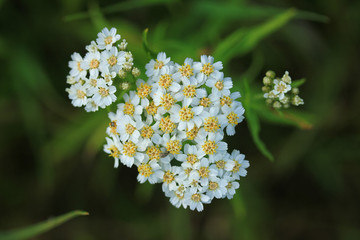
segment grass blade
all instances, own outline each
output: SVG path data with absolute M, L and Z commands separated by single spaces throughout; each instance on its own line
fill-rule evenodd
M 296 9 L 290 9 L 276 16 L 270 20 L 261 25 L 254 27 L 250 29 L 239 29 L 229 36 L 221 43 L 218 46 L 215 50 L 214 54 L 215 58 L 223 60 L 224 66 L 232 58 L 236 56 L 240 56 L 245 54 L 252 50 L 260 41 L 269 35 L 283 26 L 296 16 Z
M 66 222 L 75 217 L 80 216 L 89 215 L 89 213 L 84 211 L 75 210 L 75 211 L 70 212 L 51 219 L 31 226 L 20 229 L 10 231 L 2 233 L 0 231 L 0 240 L 14 240 L 27 239 L 33 237 L 50 230 Z

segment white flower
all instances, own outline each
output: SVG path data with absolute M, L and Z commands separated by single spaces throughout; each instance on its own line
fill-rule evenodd
M 86 105 L 88 100 L 86 91 L 88 90 L 85 87 L 79 83 L 75 84 L 70 86 L 72 87 L 66 89 L 66 90 L 69 94 L 69 98 L 72 100 L 72 104 L 76 107 L 80 107 Z
M 126 141 L 125 143 L 121 144 L 121 150 L 120 161 L 126 166 L 131 167 L 134 163 L 138 164 L 143 162 L 145 158 L 145 154 L 142 152 L 146 150 L 146 146 L 143 145 L 141 141 L 135 144 L 134 142 L 130 141 Z
M 145 181 L 149 181 L 149 183 L 153 184 L 159 182 L 160 182 L 161 179 L 164 173 L 161 171 L 161 167 L 160 166 L 157 162 L 156 160 L 151 160 L 150 162 L 140 163 L 137 167 L 139 173 L 137 177 L 137 178 L 140 183 L 144 183 Z
M 201 98 L 206 97 L 207 94 L 205 89 L 201 88 L 197 88 L 199 84 L 198 83 L 197 79 L 193 77 L 189 78 L 191 79 L 185 79 L 184 78 L 182 87 L 180 91 L 174 95 L 174 98 L 178 101 L 183 101 L 183 105 L 185 106 L 189 106 L 191 104 L 195 106 L 199 104 Z
M 221 141 L 223 138 L 223 133 L 219 132 L 207 135 L 208 134 L 204 134 L 205 130 L 201 129 L 200 130 L 198 136 L 195 140 L 197 142 L 199 151 L 209 156 L 210 163 L 214 161 L 214 155 L 219 152 L 222 152 L 227 150 L 227 143 Z
M 116 41 L 120 40 L 121 36 L 118 34 L 116 34 L 116 30 L 115 28 L 111 28 L 110 31 L 106 28 L 104 28 L 99 34 L 98 32 L 98 37 L 96 40 L 99 49 L 103 50 L 104 49 L 109 50 Z
M 75 77 L 76 81 L 77 80 L 81 78 L 85 78 L 86 76 L 86 69 L 85 69 L 82 67 L 83 59 L 80 54 L 75 52 L 71 56 L 72 61 L 69 61 L 69 64 L 68 64 L 71 69 L 70 72 L 70 76 Z
M 117 108 L 124 112 L 125 115 L 133 116 L 142 114 L 143 108 L 140 104 L 139 106 L 140 100 L 140 98 L 136 95 L 134 91 L 130 91 L 130 95 L 126 94 L 125 93 L 123 97 L 125 101 L 125 103 L 120 103 Z
M 245 160 L 245 155 L 240 153 L 241 152 L 237 150 L 233 150 L 232 154 L 231 152 L 230 160 L 226 163 L 225 167 L 225 171 L 226 170 L 232 173 L 232 176 L 236 179 L 240 179 L 240 176 L 245 177 L 247 173 L 246 167 L 247 168 L 250 166 L 249 161 Z
M 226 196 L 227 191 L 226 187 L 228 183 L 227 182 L 225 179 L 221 179 L 217 177 L 212 177 L 209 179 L 208 188 L 206 192 L 207 196 L 211 197 L 210 198 L 210 199 L 217 198 L 222 198 L 225 194 Z
M 174 75 L 175 80 L 176 79 L 180 79 L 182 81 L 188 80 L 189 79 L 194 76 L 193 61 L 194 60 L 190 58 L 186 58 L 183 65 L 175 64 L 177 71 Z
M 213 94 L 220 97 L 225 96 L 229 96 L 230 94 L 230 89 L 232 88 L 233 84 L 231 78 L 229 77 L 224 78 L 224 74 L 221 72 L 216 72 L 218 73 L 214 73 L 206 82 L 206 86 L 212 88 L 212 94 Z
M 243 113 L 244 115 L 245 110 L 240 102 L 238 102 L 238 104 L 233 106 L 233 108 L 231 108 L 226 105 L 224 105 L 221 109 L 223 113 L 223 114 L 219 116 L 219 120 L 222 124 L 223 122 L 222 128 L 226 128 L 226 133 L 230 136 L 234 135 L 235 133 L 235 128 L 244 118 Z
M 117 136 L 113 136 L 115 137 L 111 139 L 111 138 L 106 137 L 107 144 L 105 145 L 104 146 L 104 151 L 109 154 L 109 156 L 113 157 L 115 161 L 114 163 L 114 167 L 117 168 L 119 165 L 119 161 L 121 145 L 119 140 Z
M 169 58 L 167 58 L 165 53 L 164 52 L 160 52 L 157 56 L 157 59 L 155 60 L 152 59 L 145 67 L 146 69 L 146 74 L 149 78 L 152 77 L 156 77 L 166 72 L 167 71 L 169 66 L 167 65 L 171 64 L 170 60 L 170 56 Z
M 108 70 L 107 69 L 111 72 L 118 73 L 120 69 L 124 68 L 123 67 L 123 64 L 126 62 L 125 57 L 125 52 L 121 51 L 122 52 L 118 52 L 118 49 L 115 47 L 111 47 L 110 50 L 106 50 L 102 51 L 101 56 L 102 61 L 101 59 L 100 69 L 105 72 Z
M 173 122 L 178 123 L 178 129 L 181 130 L 191 129 L 195 126 L 200 127 L 202 123 L 202 116 L 201 114 L 203 110 L 203 107 L 201 106 L 196 107 L 192 108 L 187 106 L 183 106 L 181 109 L 179 105 L 175 105 L 174 107 L 170 109 L 170 114 L 171 114 L 170 118 Z
M 80 66 L 84 69 L 90 71 L 90 74 L 94 74 L 99 71 L 100 61 L 100 52 L 93 52 L 95 53 L 88 52 L 85 56 L 83 61 Z
M 193 210 L 202 211 L 203 209 L 203 203 L 209 203 L 210 199 L 209 197 L 202 192 L 197 192 L 197 189 L 193 188 L 186 192 L 185 195 L 185 204 L 189 205 L 190 209 Z
M 118 132 L 120 136 L 120 140 L 123 142 L 129 140 L 135 143 L 138 143 L 140 136 L 140 130 L 144 125 L 144 124 L 139 116 L 135 116 L 133 120 L 129 115 L 125 115 L 121 114 L 120 120 L 117 126 L 117 132 Z
M 99 50 L 97 45 L 95 41 L 91 41 L 90 45 L 89 45 L 85 47 L 88 52 L 90 52 L 94 53 L 98 51 Z
M 101 108 L 105 108 L 105 107 L 110 105 L 111 103 L 116 101 L 117 98 L 116 97 L 114 93 L 116 92 L 116 88 L 114 86 L 110 86 L 110 87 L 103 83 L 104 84 L 97 84 L 99 85 L 95 88 L 92 88 L 90 92 L 93 96 L 92 98 L 96 104 L 100 106 Z
M 194 68 L 194 71 L 199 75 L 202 80 L 201 84 L 202 83 L 209 77 L 214 75 L 212 74 L 217 74 L 221 69 L 222 71 L 223 66 L 221 61 L 214 63 L 214 58 L 211 56 L 202 55 L 201 58 L 201 62 L 196 62 L 193 64 Z
M 240 184 L 236 181 L 237 180 L 231 177 L 227 176 L 224 178 L 227 182 L 227 185 L 225 186 L 227 190 L 226 195 L 226 196 L 228 199 L 232 199 L 236 192 L 236 188 L 237 190 L 240 186 Z
M 85 110 L 88 112 L 93 112 L 98 111 L 99 107 L 99 105 L 95 103 L 96 102 L 91 99 L 93 98 L 88 98 L 88 101 L 85 107 Z
M 285 93 L 286 93 L 291 90 L 291 85 L 289 84 L 287 84 L 283 81 L 276 79 L 275 78 L 274 83 L 275 85 L 273 90 L 272 91 L 273 94 L 277 96 L 278 96 L 279 100 L 281 100 L 285 97 Z

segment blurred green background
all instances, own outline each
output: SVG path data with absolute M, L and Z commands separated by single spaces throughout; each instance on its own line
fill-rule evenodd
M 360 50 L 360 1 L 321 0 L 221 1 L 203 1 L 141 0 L 121 2 L 113 0 L 97 2 L 65 0 L 46 1 L 0 0 L 0 67 L 1 71 L 0 96 L 0 231 L 26 226 L 77 209 L 89 211 L 90 216 L 75 219 L 34 239 L 244 239 L 360 239 L 360 110 L 359 54 Z M 108 120 L 106 109 L 93 114 L 73 107 L 65 92 L 69 57 L 75 51 L 83 55 L 87 44 L 96 39 L 96 34 L 104 27 L 116 27 L 121 35 L 129 41 L 129 48 L 134 54 L 136 64 L 142 66 L 149 61 L 142 47 L 142 32 L 149 27 L 148 40 L 149 46 L 156 51 L 165 51 L 173 60 L 181 62 L 187 57 L 199 58 L 202 53 L 227 57 L 215 59 L 226 62 L 225 74 L 232 77 L 238 86 L 247 78 L 254 92 L 260 90 L 265 72 L 270 68 L 280 75 L 287 69 L 293 79 L 307 78 L 306 83 L 301 87 L 300 95 L 306 103 L 297 109 L 305 113 L 313 127 L 304 129 L 260 115 L 261 130 L 260 136 L 276 161 L 271 162 L 261 154 L 252 140 L 247 121 L 239 125 L 235 136 L 227 139 L 229 146 L 240 150 L 251 163 L 247 177 L 241 179 L 241 186 L 234 200 L 215 200 L 200 213 L 174 208 L 163 194 L 160 185 L 137 184 L 135 168 L 113 168 L 113 161 L 102 150 Z M 227 52 L 220 55 L 225 43 L 230 44 Z

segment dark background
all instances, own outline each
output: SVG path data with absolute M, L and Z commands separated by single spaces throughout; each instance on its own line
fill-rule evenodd
M 359 168 L 360 152 L 360 89 L 359 72 L 360 1 L 321 0 L 295 1 L 157 1 L 132 1 L 128 4 L 111 0 L 96 2 L 63 0 L 51 1 L 0 0 L 0 189 L 0 231 L 26 226 L 75 209 L 87 210 L 91 216 L 75 219 L 35 239 L 289 239 L 360 239 L 360 179 Z M 241 186 L 234 200 L 215 200 L 200 213 L 174 208 L 163 194 L 160 185 L 138 184 L 136 180 L 136 170 L 123 167 L 114 170 L 112 160 L 102 150 L 108 118 L 105 110 L 92 114 L 73 107 L 65 91 L 69 57 L 75 51 L 85 54 L 85 47 L 103 27 L 117 27 L 120 34 L 127 39 L 137 64 L 142 67 L 148 60 L 142 48 L 142 31 L 149 27 L 149 45 L 157 51 L 164 51 L 176 61 L 182 61 L 188 56 L 197 59 L 204 53 L 210 54 L 223 39 L 238 28 L 249 28 L 265 22 L 275 15 L 267 7 L 285 9 L 294 8 L 327 16 L 328 20 L 303 17 L 296 18 L 262 40 L 251 50 L 232 59 L 225 70 L 226 74 L 239 81 L 254 60 L 261 62 L 253 86 L 261 87 L 261 78 L 269 68 L 281 75 L 286 69 L 294 79 L 307 78 L 300 92 L 306 103 L 298 109 L 311 114 L 313 127 L 307 130 L 261 121 L 261 136 L 276 159 L 272 163 L 262 155 L 253 142 L 245 120 L 237 129 L 237 134 L 228 140 L 230 147 L 239 149 L 251 163 L 247 177 L 241 179 Z M 220 6 L 256 6 L 262 9 L 261 13 L 243 11 L 231 16 Z M 209 2 L 219 6 L 218 11 L 206 7 Z

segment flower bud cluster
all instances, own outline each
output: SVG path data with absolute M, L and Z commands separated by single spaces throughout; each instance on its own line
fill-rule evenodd
M 288 71 L 286 71 L 282 78 L 276 78 L 274 71 L 268 71 L 263 79 L 263 85 L 262 90 L 264 93 L 264 98 L 266 98 L 266 103 L 274 108 L 279 109 L 283 107 L 288 108 L 291 104 L 297 106 L 304 104 L 303 99 L 299 97 L 299 88 L 292 88 L 291 85 L 292 81 Z
M 69 62 L 70 72 L 67 78 L 67 82 L 71 86 L 66 89 L 72 102 L 75 107 L 80 107 L 85 106 L 85 110 L 89 112 L 93 112 L 105 107 L 116 101 L 115 93 L 117 90 L 113 83 L 117 75 L 121 78 L 125 78 L 127 72 L 131 72 L 137 78 L 140 74 L 138 69 L 133 67 L 133 57 L 131 51 L 126 51 L 127 43 L 124 38 L 121 43 L 116 46 L 115 44 L 120 40 L 121 36 L 117 34 L 115 28 L 109 29 L 105 28 L 99 33 L 98 33 L 96 41 L 92 41 L 86 48 L 87 52 L 83 58 L 79 53 L 73 53 L 71 57 L 72 60 Z
M 246 176 L 249 163 L 237 149 L 228 154 L 228 146 L 224 139 L 224 135 L 234 135 L 236 126 L 243 120 L 244 109 L 241 103 L 237 100 L 240 96 L 240 92 L 230 92 L 233 85 L 231 78 L 225 77 L 222 71 L 223 66 L 221 62 L 214 62 L 214 58 L 210 56 L 201 56 L 201 62 L 194 62 L 192 58 L 187 58 L 182 65 L 173 62 L 163 53 L 159 53 L 156 59 L 152 59 L 146 66 L 147 82 L 140 79 L 136 80 L 137 90 L 124 95 L 125 102 L 119 104 L 116 113 L 109 113 L 110 123 L 107 129 L 107 142 L 104 146 L 104 151 L 114 158 L 116 168 L 121 163 L 128 167 L 136 166 L 138 173 L 137 179 L 141 183 L 148 182 L 152 184 L 162 183 L 162 190 L 174 206 L 188 208 L 194 210 L 203 211 L 203 204 L 208 204 L 215 198 L 232 198 L 239 185 L 239 178 Z

